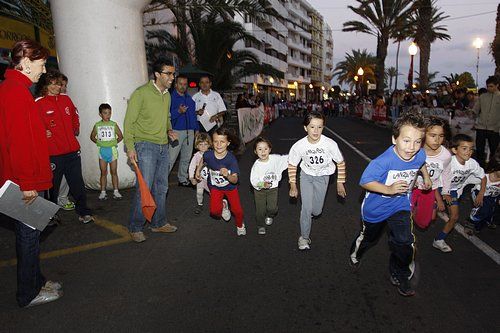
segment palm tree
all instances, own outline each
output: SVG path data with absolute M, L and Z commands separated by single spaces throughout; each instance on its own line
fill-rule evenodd
M 148 57 L 151 61 L 157 53 L 161 54 L 166 51 L 176 54 L 181 66 L 191 63 L 206 71 L 216 74 L 213 83 L 214 88 L 221 90 L 228 89 L 242 77 L 255 74 L 263 74 L 272 76 L 276 78 L 284 78 L 284 73 L 267 64 L 262 64 L 255 54 L 246 50 L 233 50 L 234 45 L 239 41 L 259 42 L 256 38 L 249 34 L 239 22 L 221 20 L 217 13 L 213 13 L 205 15 L 197 15 L 193 13 L 192 19 L 189 23 L 189 37 L 181 37 L 184 35 L 174 36 L 163 30 L 151 31 L 147 34 L 148 39 L 156 39 L 158 43 L 150 42 L 146 43 L 146 48 L 148 52 Z M 189 38 L 189 43 L 182 38 Z
M 388 76 L 389 80 L 389 93 L 391 92 L 392 86 L 393 78 L 397 78 L 400 74 L 395 67 L 390 67 L 386 69 L 386 75 Z
M 491 52 L 493 56 L 495 64 L 496 64 L 495 75 L 496 75 L 500 76 L 500 3 L 497 8 L 496 26 L 496 30 L 494 39 L 490 46 Z
M 357 72 L 360 67 L 364 69 L 363 81 L 369 80 L 372 82 L 376 82 L 375 76 L 376 58 L 370 53 L 366 49 L 362 50 L 351 50 L 352 54 L 346 53 L 345 56 L 345 60 L 338 63 L 334 70 L 333 75 L 338 77 L 339 84 L 348 84 L 351 90 L 356 86 L 357 82 L 354 78 L 357 76 Z
M 377 94 L 383 94 L 384 88 L 385 62 L 389 40 L 394 34 L 397 28 L 401 26 L 401 22 L 407 20 L 414 10 L 414 0 L 356 0 L 360 7 L 348 6 L 351 10 L 360 16 L 366 23 L 359 21 L 349 21 L 344 23 L 343 31 L 349 31 L 360 32 L 372 35 L 377 38 L 377 64 L 376 68 L 377 88 Z
M 436 72 L 429 72 L 428 75 L 428 83 L 427 88 L 431 88 L 436 86 L 436 82 L 434 82 L 434 81 L 439 73 L 439 71 L 434 71 Z M 421 87 L 421 76 L 419 71 L 416 71 L 416 72 L 418 76 L 416 79 L 416 81 L 418 86 Z
M 416 4 L 418 9 L 414 13 L 410 22 L 410 26 L 414 27 L 413 39 L 420 49 L 419 63 L 420 81 L 420 87 L 423 91 L 428 87 L 429 81 L 428 67 L 430 58 L 431 44 L 437 40 L 449 40 L 452 38 L 447 33 L 447 27 L 439 24 L 449 17 L 442 12 L 440 12 L 438 7 L 436 7 L 436 0 L 417 0 Z

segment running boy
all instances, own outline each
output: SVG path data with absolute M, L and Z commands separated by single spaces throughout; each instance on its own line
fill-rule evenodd
M 486 171 L 486 179 L 487 179 L 485 192 L 482 206 L 473 208 L 470 214 L 470 222 L 466 224 L 466 230 L 468 234 L 477 233 L 486 225 L 491 229 L 496 229 L 497 227 L 496 223 L 494 222 L 495 212 L 499 203 L 500 193 L 500 148 L 498 148 L 495 155 L 489 161 Z M 480 191 L 480 185 L 476 185 L 472 190 L 472 195 L 474 201 L 476 199 Z
M 238 184 L 240 171 L 236 158 L 228 149 L 232 143 L 237 148 L 238 138 L 227 127 L 220 127 L 215 130 L 212 137 L 213 149 L 205 152 L 201 161 L 196 170 L 196 179 L 201 182 L 201 171 L 205 163 L 208 169 L 208 184 L 210 191 L 210 213 L 213 217 L 218 218 L 222 217 L 225 221 L 229 221 L 231 215 L 225 217 L 223 213 L 226 205 L 223 200 L 225 196 L 229 202 L 230 210 L 235 216 L 236 231 L 238 236 L 242 236 L 246 235 L 246 229 L 243 220 L 243 210 L 241 206 L 237 183 Z
M 296 178 L 297 168 L 300 163 L 301 171 L 300 175 L 301 197 L 302 204 L 300 216 L 300 223 L 301 235 L 298 240 L 298 246 L 299 250 L 309 250 L 311 242 L 310 237 L 312 217 L 320 215 L 322 212 L 330 177 L 338 167 L 337 186 L 337 192 L 339 196 L 346 197 L 346 191 L 344 186 L 345 180 L 345 162 L 336 142 L 322 134 L 325 122 L 325 118 L 323 114 L 316 112 L 311 112 L 306 115 L 303 123 L 307 136 L 296 142 L 290 149 L 288 161 L 288 169 L 290 188 L 289 195 L 292 197 L 298 197 L 298 189 L 296 183 Z
M 431 181 L 425 165 L 426 156 L 424 151 L 420 149 L 422 144 L 425 132 L 425 120 L 421 115 L 408 113 L 398 119 L 393 126 L 392 146 L 375 159 L 371 161 L 361 177 L 360 184 L 367 192 L 361 207 L 362 229 L 352 244 L 349 258 L 351 266 L 357 268 L 364 253 L 367 249 L 375 244 L 387 224 L 390 230 L 389 245 L 391 253 L 389 267 L 391 283 L 398 287 L 398 292 L 404 296 L 413 296 L 415 293 L 410 284 L 411 271 L 410 266 L 413 260 L 414 250 L 413 244 L 415 239 L 412 233 L 412 226 L 410 210 L 410 194 L 416 179 L 418 171 L 422 172 L 426 188 L 431 188 Z
M 197 166 L 199 165 L 203 158 L 203 154 L 212 146 L 210 137 L 208 133 L 197 133 L 195 140 L 195 147 L 198 151 L 194 154 L 191 160 L 188 170 L 188 175 L 190 180 L 192 184 L 196 186 L 196 191 L 197 205 L 194 211 L 196 215 L 200 214 L 203 208 L 203 197 L 205 191 L 210 192 L 208 187 L 207 180 L 208 175 L 206 168 L 201 170 L 201 180 L 199 181 L 195 178 L 195 174 Z
M 462 194 L 464 189 L 467 184 L 480 182 L 480 189 L 474 201 L 474 205 L 478 207 L 482 205 L 486 187 L 486 178 L 483 169 L 476 160 L 471 158 L 474 148 L 474 141 L 470 136 L 463 134 L 457 134 L 452 138 L 451 149 L 454 155 L 451 160 L 451 180 L 449 193 L 443 192 L 444 198 L 448 206 L 449 214 L 449 218 L 443 229 L 434 240 L 433 246 L 443 252 L 451 252 L 452 248 L 445 242 L 446 237 L 453 229 L 459 218 L 459 199 Z
M 254 195 L 256 207 L 256 222 L 258 229 L 258 234 L 262 235 L 266 234 L 266 230 L 265 226 L 271 225 L 278 211 L 278 186 L 282 176 L 282 172 L 288 168 L 288 155 L 271 154 L 272 144 L 267 138 L 260 137 L 256 139 L 254 146 L 254 152 L 258 158 L 254 163 L 251 170 L 250 181 L 254 189 Z
M 107 173 L 108 163 L 110 166 L 110 172 L 112 177 L 113 193 L 113 197 L 116 201 L 122 199 L 122 195 L 118 192 L 118 186 L 117 163 L 118 155 L 117 144 L 122 141 L 123 135 L 117 123 L 111 120 L 112 109 L 109 104 L 104 103 L 99 106 L 99 114 L 102 120 L 96 123 L 91 133 L 90 138 L 93 142 L 97 144 L 99 157 L 99 164 L 101 173 L 100 178 L 100 184 L 101 192 L 99 195 L 99 200 L 107 200 L 106 188 L 107 184 Z
M 414 221 L 418 227 L 425 229 L 429 226 L 430 222 L 436 218 L 436 206 L 439 211 L 445 211 L 445 205 L 439 189 L 445 185 L 444 192 L 449 193 L 451 153 L 442 145 L 445 138 L 445 134 L 447 127 L 447 123 L 443 119 L 436 117 L 430 117 L 427 125 L 425 137 L 424 150 L 426 154 L 426 164 L 430 178 L 432 182 L 432 188 L 425 191 L 425 185 L 422 176 L 417 177 L 417 188 L 413 189 L 411 198 L 412 210 L 412 214 Z

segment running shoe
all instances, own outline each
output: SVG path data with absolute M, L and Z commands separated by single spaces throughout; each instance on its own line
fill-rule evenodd
M 273 218 L 271 217 L 266 217 L 265 220 L 265 224 L 269 226 L 273 224 Z
M 229 222 L 231 218 L 231 213 L 229 209 L 227 200 L 225 199 L 223 199 L 223 208 L 221 216 L 222 218 L 225 222 Z
M 66 211 L 70 211 L 75 209 L 75 203 L 71 201 L 67 201 L 67 203 L 63 205 L 61 205 L 61 208 Z
M 301 236 L 300 236 L 298 240 L 298 246 L 299 250 L 310 250 L 311 239 L 306 239 Z
M 433 243 L 433 247 L 440 250 L 445 253 L 452 252 L 452 248 L 444 241 L 446 240 L 434 240 Z
M 244 223 L 241 228 L 239 227 L 237 227 L 237 236 L 245 236 L 246 234 L 246 229 Z
M 264 235 L 266 234 L 266 230 L 265 227 L 259 227 L 258 230 L 258 234 L 260 235 Z
M 102 200 L 107 200 L 108 198 L 106 192 L 101 192 L 98 197 L 99 200 L 104 201 Z

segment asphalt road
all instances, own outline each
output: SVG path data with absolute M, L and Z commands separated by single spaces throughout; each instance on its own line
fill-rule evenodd
M 448 238 L 454 252 L 445 255 L 432 247 L 432 239 L 442 226 L 442 222 L 436 222 L 425 232 L 417 232 L 418 273 L 413 280 L 418 295 L 411 298 L 402 298 L 388 280 L 388 250 L 386 234 L 366 255 L 359 270 L 353 274 L 347 260 L 350 243 L 358 230 L 361 190 L 357 183 L 367 162 L 345 144 L 337 140 L 347 162 L 347 200 L 339 201 L 332 178 L 322 217 L 313 222 L 311 251 L 301 252 L 297 249 L 300 204 L 289 201 L 286 176 L 279 191 L 279 214 L 265 236 L 257 235 L 248 174 L 255 157 L 250 148 L 240 157 L 241 181 L 240 190 L 248 236 L 237 238 L 234 224 L 210 219 L 206 210 L 199 216 L 194 215 L 195 190 L 171 186 L 168 199 L 168 214 L 170 222 L 180 227 L 176 234 L 160 235 L 146 231 L 147 241 L 140 244 L 130 243 L 120 233 L 127 224 L 131 191 L 124 191 L 124 201 L 97 202 L 98 193 L 89 191 L 90 203 L 100 224 L 81 225 L 73 212 L 63 212 L 63 224 L 44 233 L 42 251 L 54 257 L 42 260 L 42 269 L 47 278 L 64 282 L 65 296 L 56 302 L 28 309 L 19 309 L 15 302 L 16 268 L 7 261 L 15 257 L 14 236 L 7 219 L 0 220 L 0 331 L 105 332 L 346 332 L 359 331 L 382 332 L 412 331 L 419 332 L 498 332 L 500 300 L 500 266 L 455 231 Z M 328 127 L 346 139 L 372 159 L 390 145 L 390 131 L 358 120 L 340 118 L 328 120 Z M 264 133 L 273 140 L 273 153 L 286 153 L 294 142 L 305 135 L 298 118 L 276 120 Z M 480 238 L 500 252 L 499 229 L 482 231 Z M 471 199 L 466 198 L 463 209 L 465 214 Z M 171 175 L 171 182 L 176 183 L 175 175 Z

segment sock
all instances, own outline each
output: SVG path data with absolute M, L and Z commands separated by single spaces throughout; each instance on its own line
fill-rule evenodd
M 106 191 L 105 190 L 101 190 L 101 194 L 106 194 Z
M 443 240 L 447 237 L 447 233 L 446 233 L 442 231 L 441 231 L 436 238 L 436 240 Z
M 115 193 L 119 193 L 118 189 L 114 189 L 114 193 L 117 194 Z

